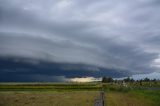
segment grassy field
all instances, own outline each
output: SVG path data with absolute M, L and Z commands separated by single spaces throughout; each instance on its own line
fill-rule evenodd
M 85 91 L 83 90 L 87 91 L 91 91 L 91 90 L 95 91 L 99 91 L 101 88 L 100 84 L 96 83 L 82 83 L 84 84 L 80 83 L 1 83 L 0 86 L 0 91 Z
M 93 106 L 93 102 L 95 97 L 98 95 L 98 92 L 88 91 L 70 92 L 27 92 L 14 92 L 10 91 L 12 92 L 0 92 L 0 106 Z
M 160 91 L 154 91 L 142 90 L 138 90 L 140 91 L 135 91 L 121 92 L 117 92 L 113 91 L 109 92 L 105 95 L 108 95 L 106 96 L 107 106 L 160 106 Z
M 102 86 L 100 83 L 51 83 L 0 83 L 0 106 L 92 106 L 94 105 L 94 101 L 99 95 L 99 91 L 101 90 L 101 86 Z M 159 82 L 150 84 L 144 81 L 142 87 L 141 85 L 140 87 L 138 83 L 128 83 L 126 87 L 121 86 L 123 85 L 111 83 L 103 84 L 103 90 L 104 90 L 106 95 L 105 102 L 106 106 L 160 106 L 160 87 L 159 87 L 160 83 Z M 158 88 L 157 90 L 153 89 L 152 88 Z M 147 88 L 151 88 L 149 91 Z

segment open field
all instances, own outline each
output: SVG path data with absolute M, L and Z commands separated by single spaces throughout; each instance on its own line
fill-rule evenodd
M 95 91 L 99 91 L 101 89 L 101 85 L 98 83 L 0 83 L 0 91 L 85 91 L 83 90 L 87 91 L 91 91 L 91 90 Z
M 89 91 L 69 92 L 37 92 L 16 92 L 18 91 L 14 92 L 10 91 L 8 92 L 0 92 L 0 106 L 93 106 L 94 99 L 98 94 L 98 92 Z
M 158 91 L 154 91 L 138 90 L 140 91 L 135 91 L 121 92 L 117 92 L 113 91 L 115 92 L 112 91 L 107 93 L 107 99 L 106 97 L 107 105 L 108 106 L 160 106 L 160 90 Z
M 93 106 L 94 104 L 94 100 L 99 96 L 99 92 L 101 89 L 102 84 L 100 83 L 61 83 L 63 84 L 57 83 L 0 83 L 0 106 Z M 142 86 L 139 86 L 138 83 L 128 83 L 126 87 L 112 83 L 103 84 L 103 89 L 105 92 L 106 97 L 105 98 L 105 102 L 106 106 L 160 106 L 160 91 L 159 82 L 155 83 L 152 84 L 152 85 L 145 82 L 144 81 Z

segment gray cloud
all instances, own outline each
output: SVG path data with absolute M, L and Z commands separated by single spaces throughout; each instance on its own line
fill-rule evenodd
M 158 0 L 133 0 L 135 1 L 125 0 L 121 1 L 115 0 L 103 0 L 99 1 L 95 0 L 34 0 L 1 0 L 0 3 L 0 56 L 22 57 L 34 59 L 39 60 L 43 60 L 51 62 L 76 63 L 88 64 L 106 68 L 110 68 L 126 70 L 134 74 L 139 73 L 146 73 L 160 70 L 153 64 L 160 65 L 160 61 L 155 63 L 154 61 L 158 59 L 160 54 L 160 49 L 158 41 L 160 34 L 160 16 L 158 12 L 160 8 Z

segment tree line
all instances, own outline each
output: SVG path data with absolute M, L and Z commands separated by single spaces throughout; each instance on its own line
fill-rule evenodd
M 120 81 L 131 82 L 156 82 L 157 80 L 156 79 L 152 79 L 146 78 L 139 80 L 135 80 L 132 78 L 128 77 Z M 102 83 L 107 83 L 114 82 L 118 82 L 118 80 L 115 80 L 111 77 L 102 77 Z

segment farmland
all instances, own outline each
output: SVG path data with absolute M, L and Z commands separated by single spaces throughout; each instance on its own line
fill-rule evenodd
M 92 106 L 94 99 L 98 94 L 98 92 L 92 92 L 94 91 L 88 92 L 84 91 L 74 92 L 41 92 L 22 92 L 23 91 L 19 92 L 15 91 L 17 92 L 1 92 L 0 95 L 0 106 L 10 106 L 12 103 L 12 106 L 67 106 L 65 105 L 72 106 Z
M 99 96 L 99 92 L 102 88 L 102 84 L 98 82 L 96 83 L 0 83 L 0 106 L 12 106 L 43 106 L 67 106 L 65 105 L 72 106 L 93 106 L 94 100 Z M 154 83 L 143 82 L 142 86 L 135 82 L 136 83 L 127 83 L 128 87 L 124 87 L 120 84 L 108 83 L 103 84 L 103 89 L 105 92 L 105 102 L 106 106 L 159 106 L 160 104 L 160 82 Z
M 108 101 L 107 104 L 107 106 L 159 106 L 160 104 L 160 91 L 155 91 L 137 90 L 139 91 L 135 91 L 121 92 L 108 92 L 107 95 L 106 101 Z

